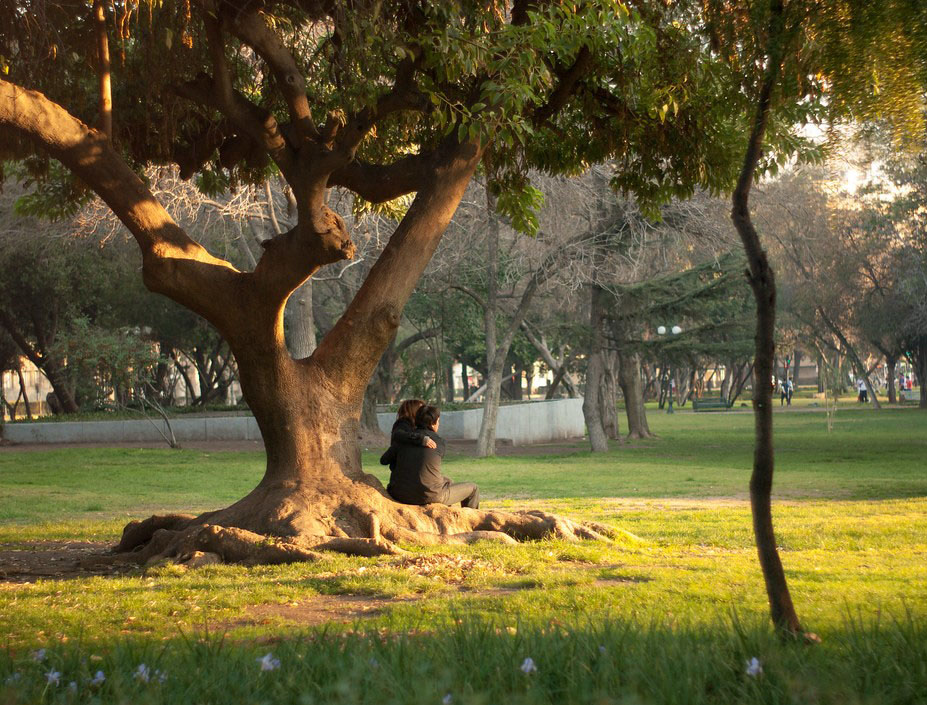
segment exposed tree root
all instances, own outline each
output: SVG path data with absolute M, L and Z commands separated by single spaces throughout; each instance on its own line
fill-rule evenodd
M 116 549 L 119 559 L 148 565 L 170 559 L 193 567 L 218 562 L 247 564 L 275 564 L 318 560 L 323 550 L 361 556 L 398 555 L 407 553 L 399 545 L 465 544 L 480 540 L 494 540 L 510 543 L 553 537 L 572 541 L 586 539 L 606 539 L 615 533 L 599 523 L 578 523 L 541 511 L 502 512 L 477 510 L 439 505 L 416 506 L 399 504 L 390 499 L 376 479 L 369 476 L 361 482 L 346 480 L 321 486 L 289 483 L 273 486 L 260 485 L 247 496 L 228 508 L 198 516 L 176 514 L 155 516 L 128 524 Z

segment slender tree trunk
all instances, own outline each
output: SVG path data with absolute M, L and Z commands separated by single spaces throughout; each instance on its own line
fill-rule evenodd
M 453 404 L 455 397 L 455 388 L 453 363 L 446 365 L 445 371 L 446 391 L 446 401 Z
M 619 382 L 624 397 L 628 428 L 628 438 L 649 438 L 653 437 L 648 425 L 644 403 L 640 364 L 640 357 L 638 353 L 626 353 L 621 355 L 619 367 Z
M 501 340 L 497 338 L 496 318 L 497 304 L 498 246 L 499 226 L 491 196 L 487 195 L 487 205 L 492 216 L 488 236 L 488 288 L 486 305 L 484 309 L 484 322 L 486 337 L 487 364 L 489 368 L 484 399 L 484 411 L 477 443 L 477 453 L 480 458 L 495 454 L 496 426 L 505 361 L 515 336 L 525 318 L 543 275 L 540 269 L 535 271 L 526 285 L 515 311 L 511 316 Z
M 17 365 L 17 371 L 20 388 L 20 394 L 23 399 L 26 412 L 27 420 L 33 420 L 28 395 L 26 389 L 26 384 L 22 372 L 21 365 Z
M 927 409 L 927 336 L 922 335 L 918 339 L 916 349 L 915 361 L 917 362 L 916 371 L 919 388 L 919 409 Z
M 895 386 L 895 381 L 897 358 L 890 355 L 885 356 L 886 363 L 887 379 L 886 378 L 887 388 L 887 398 L 889 404 L 895 404 L 897 401 Z
M 732 220 L 745 249 L 749 266 L 749 281 L 755 297 L 757 315 L 755 345 L 753 400 L 756 438 L 750 492 L 753 525 L 759 559 L 765 582 L 773 624 L 785 633 L 798 635 L 801 628 L 788 588 L 784 571 L 777 549 L 772 519 L 771 502 L 774 462 L 772 395 L 770 381 L 774 371 L 775 340 L 776 287 L 774 274 L 752 221 L 749 206 L 749 194 L 761 153 L 770 111 L 772 93 L 778 81 L 784 49 L 783 7 L 782 0 L 772 0 L 768 39 L 768 65 L 759 97 L 755 119 L 738 182 L 733 194 Z
M 603 314 L 601 301 L 602 297 L 601 287 L 593 284 L 589 286 L 590 294 L 590 346 L 587 360 L 586 381 L 583 405 L 583 411 L 592 452 L 606 452 L 608 448 L 608 440 L 604 428 L 600 410 L 599 395 L 604 379 L 604 363 L 602 349 L 603 339 L 602 330 L 602 320 Z
M 484 326 L 486 353 L 486 359 L 488 370 L 483 406 L 483 415 L 477 441 L 477 456 L 482 457 L 495 455 L 495 439 L 498 408 L 500 400 L 504 355 L 498 356 L 496 314 L 497 309 L 499 222 L 495 212 L 495 201 L 487 188 L 486 197 L 487 213 L 489 217 L 487 237 L 487 296 L 484 311 Z
M 462 400 L 465 401 L 470 397 L 471 391 L 469 380 L 468 364 L 462 362 Z

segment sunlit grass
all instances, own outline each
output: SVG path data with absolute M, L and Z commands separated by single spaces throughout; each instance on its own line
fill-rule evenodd
M 538 508 L 606 523 L 619 531 L 613 544 L 546 541 L 510 547 L 491 543 L 415 550 L 411 557 L 354 558 L 332 555 L 317 563 L 269 567 L 212 566 L 191 572 L 170 564 L 128 575 L 0 585 L 0 631 L 10 652 L 0 663 L 0 673 L 27 672 L 29 650 L 50 646 L 64 668 L 90 673 L 85 655 L 98 652 L 107 667 L 124 673 L 105 691 L 116 700 L 171 702 L 183 688 L 199 702 L 224 702 L 214 690 L 200 690 L 181 661 L 184 654 L 215 665 L 227 688 L 267 702 L 289 702 L 279 683 L 306 688 L 307 678 L 319 678 L 312 698 L 320 702 L 389 702 L 377 685 L 359 696 L 357 673 L 372 648 L 379 662 L 391 665 L 401 652 L 422 661 L 422 671 L 390 670 L 390 682 L 408 693 L 418 677 L 435 679 L 462 701 L 584 702 L 606 692 L 656 702 L 807 702 L 799 694 L 823 686 L 823 702 L 845 702 L 848 693 L 869 694 L 871 702 L 902 702 L 927 676 L 896 656 L 905 639 L 923 636 L 927 607 L 927 478 L 924 470 L 927 417 L 917 411 L 840 411 L 835 431 L 828 435 L 822 415 L 808 412 L 778 415 L 775 527 L 792 594 L 805 625 L 825 637 L 814 668 L 797 667 L 802 658 L 768 638 L 765 593 L 756 562 L 746 491 L 750 464 L 752 419 L 746 414 L 652 414 L 651 424 L 660 437 L 592 456 L 579 445 L 573 453 L 481 459 L 450 457 L 447 474 L 480 483 L 489 507 Z M 56 452 L 0 452 L 0 544 L 44 550 L 46 540 L 114 541 L 126 520 L 158 511 L 194 511 L 218 507 L 246 493 L 262 475 L 261 454 L 155 450 L 71 449 Z M 548 675 L 526 682 L 512 654 L 540 654 L 570 673 L 597 673 L 598 639 L 623 653 L 588 687 Z M 258 653 L 253 643 L 267 640 L 293 660 L 271 682 L 245 676 Z M 147 690 L 124 674 L 140 658 L 158 659 L 178 680 Z M 861 686 L 843 679 L 844 662 L 897 671 L 896 689 L 884 689 L 889 677 L 881 671 Z M 763 689 L 742 673 L 742 660 L 752 653 L 767 654 Z M 400 635 L 400 641 L 366 637 L 325 643 L 316 636 L 323 621 L 328 635 L 354 632 Z M 662 677 L 687 678 L 698 684 L 687 699 L 660 685 Z M 214 653 L 186 635 L 227 634 L 228 644 Z M 38 690 L 17 689 L 9 702 L 32 702 Z M 339 649 L 339 666 L 319 675 L 331 649 Z M 688 650 L 695 643 L 711 644 L 722 655 Z M 381 474 L 372 448 L 364 463 Z M 306 617 L 327 599 L 331 611 Z M 222 659 L 239 664 L 241 673 L 217 664 Z M 732 618 L 751 626 L 739 637 Z M 437 652 L 459 660 L 440 666 Z M 395 697 L 396 702 L 419 702 L 416 697 Z

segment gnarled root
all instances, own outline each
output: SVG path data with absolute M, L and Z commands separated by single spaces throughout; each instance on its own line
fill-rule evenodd
M 128 524 L 116 549 L 122 559 L 148 564 L 170 559 L 193 566 L 219 562 L 251 564 L 274 564 L 318 560 L 321 551 L 335 551 L 358 556 L 399 555 L 406 552 L 397 545 L 465 544 L 480 540 L 494 540 L 509 543 L 554 537 L 571 541 L 587 539 L 605 540 L 615 532 L 598 523 L 579 523 L 541 511 L 500 512 L 434 505 L 417 506 L 397 504 L 372 483 L 346 481 L 342 483 L 330 483 L 325 487 L 299 485 L 259 486 L 246 497 L 226 509 L 199 515 L 160 515 Z

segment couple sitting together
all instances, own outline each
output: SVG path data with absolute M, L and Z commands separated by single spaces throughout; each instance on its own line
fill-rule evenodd
M 391 473 L 387 490 L 391 497 L 401 503 L 415 505 L 438 503 L 449 505 L 460 503 L 464 507 L 477 509 L 479 505 L 479 490 L 475 483 L 453 483 L 441 473 L 442 458 L 445 452 L 445 441 L 437 433 L 440 423 L 440 411 L 421 400 L 412 399 L 402 402 L 397 413 L 397 419 L 392 428 L 390 448 L 380 458 L 381 465 L 389 465 Z

